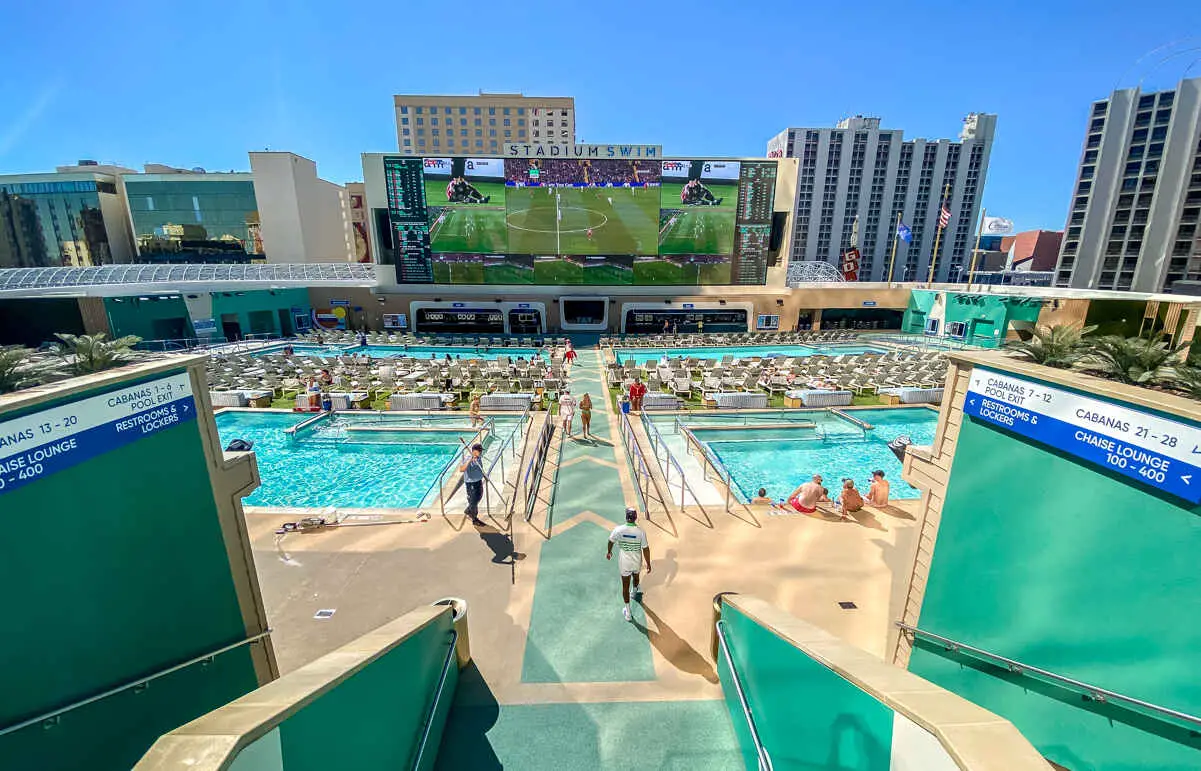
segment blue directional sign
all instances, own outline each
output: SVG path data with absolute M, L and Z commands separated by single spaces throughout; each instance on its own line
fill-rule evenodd
M 964 404 L 965 413 L 1116 472 L 1195 504 L 1201 501 L 1201 428 L 1189 424 L 1027 380 L 978 368 L 972 372 Z
M 0 422 L 0 496 L 100 455 L 166 429 L 196 419 L 196 409 L 188 373 L 177 374 L 86 398 L 75 402 Z

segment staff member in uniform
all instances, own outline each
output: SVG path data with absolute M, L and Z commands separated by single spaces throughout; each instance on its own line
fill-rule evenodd
M 485 473 L 482 461 L 483 445 L 475 442 L 470 448 L 469 454 L 458 469 L 463 475 L 467 497 L 467 506 L 464 512 L 470 516 L 473 524 L 478 526 L 484 524 L 478 517 L 478 505 L 483 495 L 483 486 L 485 478 Z

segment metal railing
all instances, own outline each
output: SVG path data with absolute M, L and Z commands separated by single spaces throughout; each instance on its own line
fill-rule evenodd
M 1016 675 L 1030 676 L 1062 686 L 1080 694 L 1089 700 L 1099 703 L 1115 703 L 1122 706 L 1132 707 L 1153 717 L 1165 718 L 1182 725 L 1192 731 L 1201 730 L 1201 717 L 1196 716 L 1129 696 L 1011 659 L 898 621 L 894 625 L 915 639 L 919 637 L 937 642 L 950 652 L 962 653 L 998 666 Z
M 412 768 L 415 771 L 419 771 L 422 766 L 422 761 L 429 739 L 432 728 L 437 715 L 439 704 L 449 674 L 450 666 L 456 661 L 456 647 L 458 635 L 458 630 L 451 629 L 450 644 L 437 686 L 432 704 L 424 724 L 421 738 Z
M 621 421 L 621 434 L 627 455 L 632 461 L 631 465 L 640 507 L 650 515 L 650 485 L 654 485 L 660 503 L 665 511 L 669 511 L 668 502 L 670 498 L 670 482 L 666 493 L 660 489 L 650 470 L 650 466 L 633 432 L 633 428 L 628 413 L 619 413 Z M 683 509 L 685 488 L 681 486 L 681 510 Z
M 524 516 L 526 523 L 531 520 L 535 503 L 538 499 L 537 492 L 549 450 L 554 431 L 554 423 L 549 414 L 538 437 L 534 453 L 526 467 L 522 480 L 522 486 L 525 492 L 525 511 Z
M 115 687 L 81 700 L 24 721 L 20 723 L 0 729 L 0 737 L 13 733 L 37 724 L 52 725 L 62 715 L 84 706 L 91 704 L 130 689 L 137 688 L 155 680 L 199 663 L 210 661 L 217 656 L 230 651 L 259 641 L 272 633 L 271 628 L 266 631 L 207 653 L 192 658 L 163 670 Z
M 715 624 L 716 632 L 721 649 L 726 659 L 745 720 L 757 755 L 759 771 L 772 771 L 773 767 L 770 755 L 762 742 L 735 663 L 730 650 L 723 626 L 724 622 L 719 619 Z
M 490 489 L 494 489 L 494 484 L 491 480 L 492 471 L 500 464 L 502 484 L 498 492 L 501 496 L 500 504 L 505 504 L 505 495 L 510 495 L 508 504 L 510 516 L 515 503 L 519 486 L 516 480 L 510 481 L 507 476 L 505 465 L 505 449 L 509 450 L 511 455 L 516 458 L 518 453 L 514 437 L 520 435 L 524 436 L 522 430 L 529 419 L 532 406 L 530 404 L 524 411 L 514 426 L 501 442 L 491 462 L 485 472 L 485 480 L 484 491 L 486 512 L 491 516 L 491 510 Z M 520 468 L 520 459 L 517 466 Z M 524 442 L 522 450 L 524 453 Z
M 681 499 L 680 506 L 682 510 L 686 500 L 685 493 L 691 496 L 695 504 L 707 515 L 704 505 L 689 482 L 687 476 L 681 465 L 667 445 L 658 428 L 647 415 L 642 413 L 642 422 L 656 460 L 664 474 L 665 481 L 669 487 L 668 494 L 670 494 L 671 470 L 674 466 L 681 484 Z M 664 452 L 660 458 L 660 450 Z M 679 422 L 677 417 L 675 423 Z M 727 501 L 727 512 L 729 507 Z
M 676 432 L 684 435 L 687 443 L 697 447 L 703 455 L 702 470 L 705 475 L 706 481 L 709 481 L 708 473 L 711 468 L 726 489 L 725 502 L 726 511 L 731 512 L 731 497 L 742 504 L 746 501 L 740 501 L 734 493 L 736 489 L 746 497 L 740 487 L 736 488 L 732 475 L 716 455 L 705 443 L 696 438 L 690 429 L 682 424 L 678 416 L 674 421 Z

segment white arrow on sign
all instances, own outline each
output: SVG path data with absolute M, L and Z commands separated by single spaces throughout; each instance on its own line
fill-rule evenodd
M 1191 481 L 1191 474 L 1189 475 L 1182 475 L 1181 480 L 1183 482 L 1186 484 L 1191 484 L 1190 479 Z

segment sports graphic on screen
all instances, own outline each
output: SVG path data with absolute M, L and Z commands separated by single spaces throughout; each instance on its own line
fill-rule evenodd
M 772 211 L 775 163 L 708 160 L 425 157 L 402 160 L 420 167 L 420 181 L 406 187 L 388 175 L 389 217 L 409 228 L 414 214 L 425 213 L 422 228 L 428 232 L 427 261 L 434 283 L 516 285 L 674 285 L 762 283 L 765 271 L 739 231 L 752 210 Z M 403 161 L 391 157 L 384 159 L 386 169 Z M 422 196 L 419 202 L 404 203 L 413 193 Z
M 659 254 L 731 254 L 734 241 L 734 227 L 738 201 L 740 162 L 704 160 L 669 160 L 661 162 L 661 198 Z
M 430 241 L 432 252 L 503 252 L 507 250 L 504 163 L 503 159 L 455 158 L 423 158 L 425 199 L 430 219 Z

